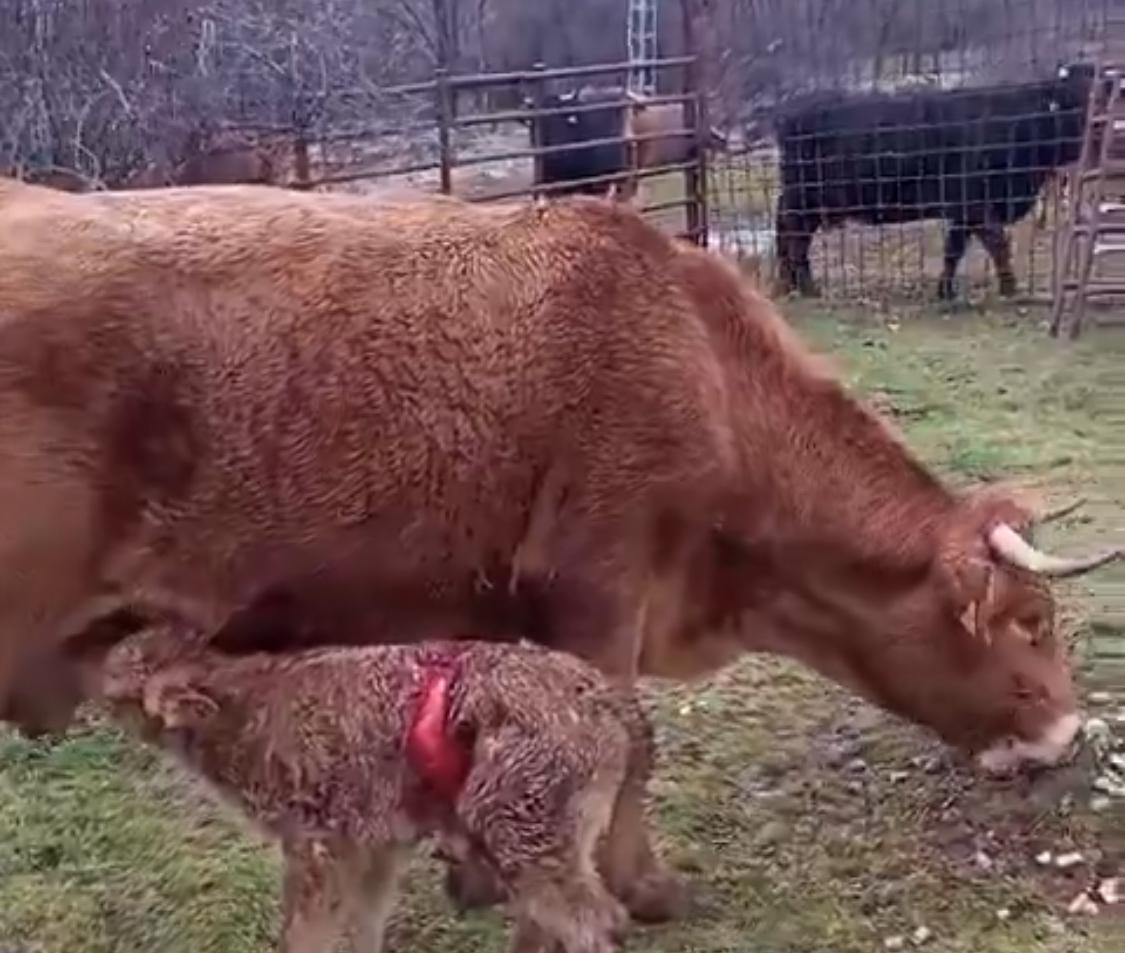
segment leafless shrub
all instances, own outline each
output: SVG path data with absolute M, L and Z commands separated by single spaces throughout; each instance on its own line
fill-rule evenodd
M 199 152 L 199 143 L 227 128 L 299 135 L 314 143 L 407 132 L 435 118 L 432 95 L 394 96 L 388 88 L 429 79 L 441 63 L 451 72 L 512 70 L 620 61 L 625 58 L 625 0 L 33 0 L 6 0 L 0 37 L 0 168 L 60 168 L 112 187 L 153 162 L 172 166 Z M 660 53 L 683 53 L 683 2 L 692 10 L 716 120 L 727 126 L 743 125 L 792 93 L 809 88 L 955 83 L 970 75 L 990 80 L 1023 78 L 1031 68 L 1046 69 L 1080 49 L 1112 0 L 663 0 L 659 7 Z M 486 103 L 458 102 L 459 107 L 510 108 L 519 102 L 519 89 L 489 91 Z M 660 79 L 666 90 L 680 81 L 672 70 Z

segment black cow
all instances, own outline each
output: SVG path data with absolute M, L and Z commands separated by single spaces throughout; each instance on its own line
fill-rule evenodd
M 531 117 L 532 145 L 556 147 L 574 144 L 575 148 L 544 153 L 537 185 L 559 185 L 548 194 L 603 194 L 615 185 L 618 197 L 627 200 L 635 196 L 639 187 L 637 171 L 696 161 L 699 149 L 694 135 L 684 135 L 691 128 L 683 102 L 656 102 L 619 88 L 597 87 L 544 97 L 541 106 L 547 110 L 567 110 Z M 718 130 L 709 130 L 706 147 L 717 150 L 726 148 L 726 139 Z M 598 140 L 617 140 L 595 145 L 587 145 Z M 601 177 L 597 182 L 580 181 Z
M 816 230 L 849 220 L 877 224 L 941 218 L 948 223 L 939 296 L 952 298 L 956 271 L 971 235 L 976 235 L 993 258 L 1002 295 L 1015 294 L 1015 283 L 1005 226 L 1019 220 L 1033 208 L 1040 189 L 1056 169 L 1078 159 L 1093 68 L 1080 64 L 1060 69 L 1057 79 L 1036 83 L 904 94 L 829 94 L 805 99 L 783 108 L 776 125 L 781 155 L 782 190 L 777 217 L 779 276 L 783 290 L 816 295 L 809 262 L 809 246 Z
M 549 191 L 550 196 L 570 194 L 604 194 L 612 184 L 624 185 L 631 162 L 627 133 L 627 108 L 623 103 L 626 97 L 625 91 L 608 88 L 596 88 L 544 96 L 540 104 L 543 109 L 558 110 L 573 106 L 585 107 L 605 103 L 605 107 L 537 115 L 531 118 L 532 143 L 543 148 L 575 144 L 576 148 L 545 153 L 541 158 L 541 170 L 536 185 L 561 185 Z M 579 181 L 612 174 L 617 178 L 593 182 Z M 583 144 L 605 139 L 621 140 L 593 146 Z

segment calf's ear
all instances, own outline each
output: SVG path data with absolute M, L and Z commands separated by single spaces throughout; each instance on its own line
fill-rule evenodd
M 162 721 L 167 729 L 197 727 L 207 722 L 219 712 L 219 704 L 205 693 L 182 682 L 172 681 L 152 685 L 145 694 L 144 707 L 147 714 Z

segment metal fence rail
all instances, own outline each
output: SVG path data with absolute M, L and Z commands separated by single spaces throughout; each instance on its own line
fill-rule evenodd
M 972 205 L 992 204 L 1003 211 L 995 228 L 973 227 L 965 237 L 969 245 L 952 291 L 975 299 L 999 292 L 997 262 L 1004 266 L 1021 298 L 1049 299 L 1066 201 L 1059 165 L 1050 156 L 1073 148 L 1080 136 L 1057 121 L 1058 104 L 1035 95 L 1065 61 L 1091 60 L 1123 25 L 1117 0 L 886 0 L 860 16 L 851 0 L 794 0 L 790 4 L 680 0 L 678 55 L 644 60 L 471 73 L 452 72 L 439 47 L 436 72 L 423 81 L 362 90 L 371 109 L 319 127 L 259 126 L 262 135 L 294 138 L 294 188 L 366 189 L 383 183 L 439 191 L 475 201 L 507 200 L 526 195 L 550 196 L 579 185 L 610 187 L 623 177 L 599 171 L 563 185 L 544 183 L 543 166 L 564 153 L 577 158 L 619 148 L 633 156 L 653 143 L 695 143 L 694 158 L 626 170 L 639 187 L 640 208 L 669 231 L 738 256 L 764 278 L 784 277 L 794 254 L 808 262 L 806 285 L 833 300 L 930 298 L 946 270 L 949 234 L 959 215 L 974 226 Z M 655 132 L 600 134 L 562 145 L 535 142 L 533 132 L 554 117 L 632 109 L 627 80 L 642 71 L 656 82 L 650 108 L 682 107 L 682 121 Z M 801 100 L 831 95 L 869 115 L 866 134 L 844 143 L 830 111 L 779 138 L 778 127 Z M 996 101 L 1016 87 L 1030 97 L 1017 115 L 960 112 L 956 103 L 991 94 Z M 549 103 L 549 96 L 587 86 L 618 93 L 592 102 Z M 1036 192 L 1030 208 L 1003 210 L 1018 180 Z M 728 146 L 709 152 L 711 116 L 718 117 Z M 719 8 L 742 11 L 738 28 L 711 23 Z M 945 97 L 947 115 L 934 115 L 934 97 Z M 1005 135 L 1027 148 L 1005 150 Z M 841 36 L 828 36 L 827 21 L 838 25 Z M 678 25 L 664 17 L 664 33 Z
M 529 70 L 453 75 L 439 69 L 433 80 L 379 90 L 380 98 L 413 101 L 405 110 L 420 119 L 377 129 L 333 130 L 317 137 L 316 146 L 322 158 L 315 174 L 291 184 L 294 188 L 311 189 L 410 179 L 410 184 L 464 197 L 471 201 L 498 201 L 533 195 L 549 196 L 577 186 L 613 184 L 621 178 L 620 172 L 587 176 L 562 183 L 540 183 L 537 168 L 543 158 L 563 154 L 580 155 L 612 145 L 634 150 L 647 142 L 694 139 L 697 143 L 706 140 L 705 109 L 700 91 L 694 87 L 696 56 L 685 55 L 638 62 L 622 62 L 555 68 L 537 64 Z M 685 112 L 682 124 L 650 133 L 628 133 L 623 124 L 620 134 L 555 145 L 536 144 L 530 131 L 539 119 L 566 114 L 582 115 L 616 109 L 624 116 L 635 104 L 620 85 L 621 96 L 592 103 L 572 102 L 563 107 L 543 104 L 549 91 L 559 88 L 575 89 L 575 81 L 626 75 L 641 65 L 656 75 L 679 73 L 681 92 L 656 94 L 645 99 L 648 108 L 680 104 Z M 636 182 L 657 183 L 641 207 L 679 235 L 700 242 L 706 241 L 706 200 L 703 149 L 697 159 L 626 170 Z M 392 137 L 412 137 L 411 147 L 424 153 L 415 160 L 386 162 L 354 157 L 336 163 L 324 157 L 335 148 L 353 146 L 359 154 Z M 500 91 L 518 94 L 530 104 L 518 109 L 491 109 L 486 104 Z M 498 185 L 484 187 L 470 175 L 475 170 L 497 170 Z M 473 132 L 493 130 L 502 145 L 473 139 Z

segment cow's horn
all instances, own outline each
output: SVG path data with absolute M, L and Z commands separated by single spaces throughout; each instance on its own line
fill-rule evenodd
M 1031 545 L 1018 533 L 1006 524 L 999 524 L 988 534 L 988 542 L 995 555 L 1012 565 L 1040 575 L 1055 577 L 1068 577 L 1091 571 L 1125 556 L 1125 549 L 1117 549 L 1089 557 L 1060 557 L 1041 552 Z

